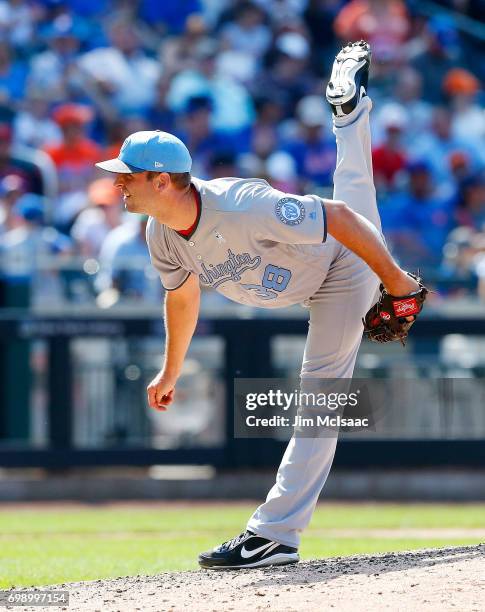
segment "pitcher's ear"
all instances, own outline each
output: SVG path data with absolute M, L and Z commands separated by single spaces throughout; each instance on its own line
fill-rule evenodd
M 165 172 L 161 173 L 152 173 L 152 183 L 155 189 L 160 192 L 164 190 L 170 183 L 170 175 Z

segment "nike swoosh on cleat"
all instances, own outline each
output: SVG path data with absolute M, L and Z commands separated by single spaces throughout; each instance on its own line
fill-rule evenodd
M 264 557 L 269 554 L 273 550 L 279 546 L 279 544 L 280 543 L 276 542 L 271 547 L 266 550 L 266 552 L 261 556 Z
M 246 550 L 244 546 L 242 548 L 240 553 L 242 558 L 247 559 L 254 557 L 257 554 L 265 550 L 274 544 L 274 542 L 270 542 L 258 548 L 250 551 Z

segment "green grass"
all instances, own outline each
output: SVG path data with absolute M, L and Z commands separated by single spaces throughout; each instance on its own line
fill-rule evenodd
M 48 584 L 138 574 L 154 574 L 162 571 L 196 569 L 197 553 L 239 533 L 254 508 L 251 504 L 221 505 L 180 504 L 161 506 L 109 506 L 93 507 L 67 506 L 60 508 L 7 509 L 0 511 L 0 588 Z M 439 537 L 430 531 L 429 538 L 415 538 L 399 533 L 399 529 L 466 528 L 485 528 L 485 504 L 457 505 L 419 504 L 408 505 L 386 504 L 326 504 L 319 506 L 302 541 L 301 554 L 303 559 L 319 557 L 479 543 L 479 538 L 468 536 L 453 538 Z M 392 529 L 397 532 L 393 538 L 377 538 L 365 534 L 365 529 Z M 327 533 L 329 529 L 361 529 L 357 537 L 349 535 L 337 536 Z

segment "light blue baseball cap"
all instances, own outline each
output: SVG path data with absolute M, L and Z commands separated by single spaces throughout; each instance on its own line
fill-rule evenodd
M 114 173 L 137 173 L 147 171 L 181 173 L 190 172 L 192 165 L 192 161 L 189 151 L 183 142 L 172 134 L 158 130 L 154 131 L 141 131 L 133 133 L 125 139 L 117 158 L 94 164 L 99 168 Z

